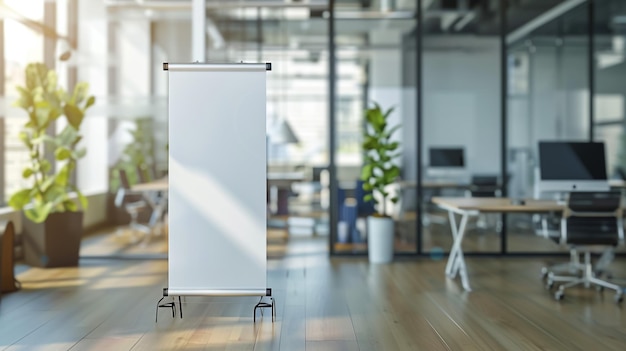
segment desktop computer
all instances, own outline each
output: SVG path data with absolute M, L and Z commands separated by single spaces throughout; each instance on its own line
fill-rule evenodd
M 458 178 L 461 177 L 465 178 L 468 175 L 465 167 L 465 157 L 463 148 L 453 147 L 449 147 L 445 148 L 429 148 L 429 165 L 427 169 L 427 176 L 432 177 Z
M 539 181 L 537 185 L 539 193 L 568 193 L 572 191 L 608 191 L 610 188 L 607 176 L 604 144 L 600 142 L 551 142 L 539 142 Z
M 430 163 L 430 167 L 445 168 L 463 168 L 465 165 L 464 154 L 464 150 L 461 148 L 429 148 Z

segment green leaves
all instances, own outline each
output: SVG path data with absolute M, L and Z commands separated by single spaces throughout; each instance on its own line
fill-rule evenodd
M 95 98 L 94 96 L 90 96 L 87 100 L 85 107 L 85 110 L 94 105 L 95 103 Z
M 46 174 L 50 171 L 52 167 L 51 163 L 47 160 L 46 159 L 42 159 L 41 161 L 40 159 L 40 170 L 41 172 Z
M 87 209 L 88 205 L 88 201 L 86 197 L 84 195 L 76 186 L 72 186 L 73 191 L 75 192 L 83 209 Z
M 32 185 L 16 192 L 9 198 L 9 205 L 14 208 L 24 210 L 27 217 L 34 222 L 43 222 L 52 211 L 75 211 L 79 209 L 79 201 L 83 208 L 87 206 L 87 200 L 70 181 L 70 175 L 78 160 L 86 154 L 86 148 L 76 149 L 82 137 L 78 134 L 87 109 L 95 104 L 95 97 L 88 95 L 89 85 L 84 82 L 78 83 L 70 96 L 58 85 L 58 76 L 54 70 L 49 70 L 43 63 L 30 63 L 25 70 L 25 86 L 17 87 L 20 96 L 13 104 L 23 109 L 29 117 L 18 136 L 27 148 L 31 163 L 22 172 L 22 177 Z M 47 128 L 64 115 L 68 125 L 57 135 L 50 135 Z M 62 166 L 57 173 L 53 173 L 53 164 L 46 159 L 48 149 L 52 147 L 56 161 L 61 161 Z M 78 202 L 70 197 L 72 190 L 77 194 Z
M 33 169 L 29 168 L 25 168 L 23 171 L 22 176 L 25 179 L 27 179 L 33 175 Z
M 365 181 L 369 180 L 370 176 L 371 178 L 372 176 L 374 165 L 372 164 L 367 164 L 363 166 L 361 174 L 361 180 Z
M 367 124 L 364 131 L 362 147 L 365 153 L 363 166 L 360 177 L 363 182 L 363 189 L 366 193 L 364 196 L 364 201 L 376 201 L 373 193 L 380 195 L 379 199 L 382 204 L 382 209 L 381 214 L 385 214 L 385 200 L 389 195 L 387 186 L 395 182 L 400 175 L 400 168 L 394 164 L 394 160 L 400 156 L 400 152 L 393 152 L 399 149 L 400 145 L 399 141 L 391 141 L 392 136 L 401 126 L 389 127 L 388 120 L 394 110 L 394 107 L 385 111 L 375 102 L 373 107 L 365 111 L 365 119 Z M 390 201 L 395 202 L 399 200 L 394 197 Z
M 77 130 L 79 129 L 82 122 L 84 116 L 84 112 L 76 106 L 71 104 L 66 104 L 64 107 L 64 112 L 67 118 L 68 122 L 73 128 Z
M 71 151 L 69 149 L 65 148 L 60 148 L 55 151 L 55 158 L 60 161 L 68 159 L 71 155 Z
M 36 223 L 41 223 L 45 221 L 45 220 L 51 212 L 54 206 L 52 203 L 43 203 L 41 204 L 37 204 L 30 209 L 25 210 L 25 214 L 27 218 Z
M 30 194 L 31 190 L 29 189 L 23 189 L 13 194 L 10 198 L 8 202 L 9 205 L 13 208 L 20 210 L 30 202 L 31 198 Z

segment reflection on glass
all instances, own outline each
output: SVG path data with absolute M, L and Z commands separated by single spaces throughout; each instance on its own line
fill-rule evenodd
M 492 1 L 474 1 L 447 18 L 445 4 L 431 6 L 425 13 L 423 45 L 423 90 L 422 181 L 423 207 L 422 222 L 423 252 L 437 253 L 450 250 L 452 244 L 451 225 L 447 212 L 432 203 L 432 197 L 500 197 L 502 182 L 501 176 L 500 69 L 500 41 L 497 8 L 492 8 Z M 463 244 L 465 252 L 499 252 L 502 216 L 498 214 L 480 214 L 469 219 Z
M 394 6 L 384 11 L 373 4 L 368 8 L 361 8 L 355 4 L 344 4 L 336 9 L 337 71 L 337 98 L 336 121 L 337 144 L 336 153 L 339 210 L 338 239 L 333 243 L 336 253 L 367 253 L 369 243 L 379 244 L 372 238 L 367 218 L 376 211 L 381 212 L 384 206 L 386 214 L 393 219 L 394 227 L 388 238 L 395 252 L 416 252 L 416 232 L 415 181 L 416 174 L 415 81 L 415 8 L 399 7 Z M 388 126 L 399 126 L 390 138 L 391 143 L 398 143 L 398 148 L 392 152 L 396 157 L 391 163 L 400 170 L 385 190 L 390 195 L 384 203 L 379 203 L 376 208 L 364 198 L 368 191 L 363 189 L 361 177 L 367 155 L 363 147 L 364 140 L 365 110 L 373 108 L 376 103 L 384 111 L 392 109 L 388 117 Z M 399 198 L 397 202 L 390 201 L 395 197 Z
M 540 183 L 539 145 L 541 141 L 588 141 L 589 131 L 588 29 L 587 4 L 554 12 L 548 21 L 535 25 L 536 19 L 515 28 L 509 28 L 507 53 L 508 69 L 508 132 L 509 196 L 516 198 L 552 198 L 556 195 Z M 553 252 L 566 250 L 553 241 L 542 237 L 547 233 L 558 233 L 560 229 L 560 215 L 541 215 L 513 214 L 508 216 L 508 252 Z
M 626 37 L 624 33 L 626 14 L 626 2 L 617 0 L 594 1 L 595 26 L 594 39 L 595 78 L 594 115 L 594 140 L 604 142 L 606 151 L 608 176 L 617 180 L 626 180 L 626 91 L 624 82 L 622 78 L 626 75 Z M 625 251 L 626 247 L 622 245 L 617 248 L 621 251 Z M 615 189 L 624 192 L 624 188 Z

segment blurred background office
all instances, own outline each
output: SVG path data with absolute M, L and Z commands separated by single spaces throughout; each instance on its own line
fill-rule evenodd
M 201 50 L 207 62 L 272 62 L 267 83 L 268 226 L 271 232 L 286 240 L 293 237 L 326 237 L 330 254 L 366 255 L 368 234 L 365 218 L 375 209 L 364 200 L 360 179 L 363 162 L 364 111 L 376 102 L 386 109 L 394 107 L 389 123 L 401 127 L 393 137 L 399 143 L 401 176 L 389 190 L 401 199 L 389 211 L 395 222 L 394 245 L 396 254 L 438 256 L 452 244 L 447 215 L 429 202 L 433 196 L 509 196 L 517 198 L 534 197 L 539 140 L 604 141 L 609 175 L 620 178 L 626 168 L 625 106 L 626 88 L 626 2 L 619 0 L 282 0 L 215 1 L 205 0 L 4 0 L 0 2 L 0 93 L 2 97 L 0 120 L 0 200 L 5 206 L 0 215 L 14 220 L 21 231 L 21 215 L 6 205 L 11 194 L 25 185 L 21 172 L 31 160 L 18 135 L 28 115 L 12 105 L 19 95 L 15 85 L 24 85 L 24 69 L 30 62 L 42 62 L 58 73 L 59 84 L 69 89 L 81 81 L 88 82 L 97 102 L 89 111 L 81 130 L 87 153 L 73 174 L 73 181 L 91 201 L 83 219 L 87 231 L 102 234 L 85 240 L 82 255 L 166 253 L 163 235 L 142 246 L 126 229 L 132 218 L 128 206 L 116 206 L 115 195 L 124 185 L 119 170 L 127 174 L 128 186 L 160 179 L 167 175 L 167 75 L 162 68 L 163 62 L 191 62 L 193 50 Z M 535 230 L 533 216 L 489 214 L 469 223 L 469 230 L 479 234 L 467 239 L 467 253 L 490 254 L 563 252 L 559 246 L 532 235 Z M 149 202 L 135 220 L 148 223 L 155 205 Z M 61 126 L 52 127 L 49 134 L 59 133 Z

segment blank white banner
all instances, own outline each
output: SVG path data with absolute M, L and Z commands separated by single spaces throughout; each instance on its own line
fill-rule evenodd
M 237 295 L 238 290 L 243 295 L 265 295 L 266 279 L 266 64 L 169 64 L 169 180 L 169 295 Z

